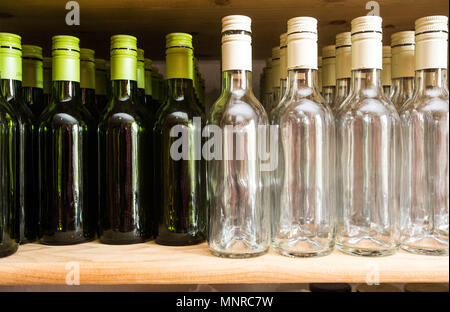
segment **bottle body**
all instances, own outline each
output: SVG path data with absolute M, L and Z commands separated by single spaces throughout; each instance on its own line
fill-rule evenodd
M 448 92 L 442 81 L 445 69 L 424 69 L 416 72 L 416 90 L 412 99 L 402 108 L 400 112 L 404 142 L 404 150 L 406 155 L 403 167 L 403 172 L 401 206 L 401 248 L 418 254 L 447 255 L 449 246 L 449 160 L 448 156 L 449 146 L 449 101 Z
M 271 121 L 279 127 L 279 145 L 278 168 L 272 173 L 276 176 L 272 179 L 274 185 L 277 189 L 272 192 L 277 200 L 273 201 L 273 232 L 272 236 L 273 248 L 278 252 L 284 255 L 302 257 L 307 257 L 325 255 L 332 251 L 335 243 L 334 214 L 334 123 L 332 113 L 318 92 L 314 83 L 316 71 L 309 69 L 289 70 L 289 80 L 290 84 L 285 98 L 281 105 L 283 106 Z
M 336 117 L 337 141 L 337 173 L 340 181 L 338 185 L 337 194 L 342 194 L 337 202 L 339 206 L 337 233 L 337 245 L 340 250 L 351 254 L 373 256 L 389 255 L 395 253 L 399 244 L 398 221 L 399 198 L 400 156 L 401 137 L 399 117 L 392 104 L 383 94 L 379 69 L 362 69 L 352 71 L 352 93 L 342 105 Z
M 336 90 L 335 97 L 332 104 L 331 108 L 334 114 L 336 115 L 337 111 L 339 110 L 341 105 L 349 95 L 351 90 L 351 79 L 349 78 L 342 78 L 336 80 Z
M 1 188 L 0 193 L 1 208 L 0 209 L 0 258 L 13 254 L 18 248 L 19 243 L 18 218 L 18 208 L 16 205 L 16 194 L 17 164 L 16 151 L 18 122 L 14 113 L 9 104 L 5 102 L 2 96 L 0 96 L 0 177 L 2 182 L 0 185 Z
M 153 117 L 136 99 L 136 92 L 137 88 L 136 81 L 120 80 L 113 80 L 112 85 L 113 93 L 105 113 L 101 118 L 98 128 L 99 156 L 100 222 L 100 242 L 110 244 L 127 244 L 144 242 L 152 237 L 151 190 L 153 186 L 151 128 Z
M 269 171 L 263 169 L 260 154 L 261 145 L 267 138 L 268 119 L 263 107 L 254 96 L 251 90 L 251 72 L 246 70 L 231 70 L 223 73 L 223 89 L 222 94 L 211 109 L 208 121 L 208 126 L 214 126 L 221 131 L 215 134 L 221 136 L 219 151 L 217 155 L 207 162 L 208 182 L 208 197 L 210 210 L 209 223 L 209 249 L 215 255 L 224 257 L 241 258 L 257 256 L 266 253 L 270 244 L 270 215 Z
M 96 148 L 96 142 L 94 120 L 81 102 L 81 92 L 79 83 L 74 81 L 54 81 L 51 105 L 45 109 L 40 118 L 39 129 L 39 152 L 40 202 L 40 239 L 41 243 L 52 245 L 61 245 L 81 243 L 94 239 L 97 228 L 97 203 L 92 201 L 95 192 L 97 181 L 91 178 L 91 174 L 96 167 L 94 160 L 90 155 Z
M 166 103 L 161 108 L 154 128 L 155 144 L 155 149 L 160 151 L 155 157 L 155 175 L 160 182 L 155 188 L 158 199 L 158 233 L 155 241 L 159 244 L 166 245 L 187 245 L 198 244 L 206 239 L 206 180 L 205 163 L 200 154 L 202 144 L 201 127 L 206 122 L 202 111 L 195 103 L 191 79 L 175 78 L 168 80 L 169 85 Z
M 392 95 L 392 102 L 399 112 L 402 106 L 412 98 L 414 90 L 414 77 L 403 77 L 401 78 L 393 79 L 392 82 L 393 86 Z

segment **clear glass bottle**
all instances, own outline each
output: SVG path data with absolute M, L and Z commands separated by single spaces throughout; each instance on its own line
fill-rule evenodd
M 208 246 L 212 254 L 222 257 L 237 258 L 244 258 L 257 256 L 266 253 L 270 245 L 270 214 L 269 207 L 270 201 L 268 171 L 263 170 L 260 154 L 260 146 L 265 138 L 260 135 L 268 127 L 268 121 L 266 113 L 263 107 L 254 96 L 252 90 L 251 21 L 249 17 L 238 15 L 233 15 L 222 18 L 222 94 L 212 107 L 208 121 L 208 129 L 218 131 L 213 135 L 221 138 L 214 148 L 214 152 L 207 162 L 209 213 L 209 231 Z
M 420 254 L 439 255 L 448 255 L 449 245 L 449 103 L 448 90 L 444 81 L 447 65 L 448 41 L 448 18 L 444 16 L 427 16 L 415 21 L 415 68 L 416 86 L 413 98 L 402 107 L 400 111 L 403 132 L 405 157 L 403 168 L 401 206 L 401 247 L 408 251 Z
M 280 47 L 278 46 L 272 48 L 272 81 L 273 79 L 272 85 L 272 89 L 271 104 L 269 110 L 266 112 L 269 112 L 275 107 L 278 105 L 281 98 L 281 94 L 280 83 L 281 83 L 280 76 L 281 65 L 280 58 Z
M 391 37 L 392 65 L 392 101 L 398 112 L 404 104 L 412 98 L 414 90 L 414 50 L 415 48 L 414 31 L 404 31 L 395 33 Z
M 2 86 L 0 83 L 0 175 L 2 182 L 0 185 L 0 200 L 1 204 L 0 215 L 0 258 L 8 256 L 16 252 L 19 246 L 18 217 L 17 212 L 18 210 L 15 205 L 15 185 L 17 177 L 15 173 L 16 167 L 15 147 L 17 142 L 17 132 L 18 122 L 14 112 L 9 104 L 4 100 L 3 95 Z M 2 78 L 2 71 L 0 68 L 0 82 Z M 4 65 L 0 62 L 0 66 Z
M 336 35 L 336 40 L 335 44 L 336 48 L 336 91 L 336 95 L 332 106 L 332 110 L 335 115 L 341 105 L 348 96 L 351 90 L 351 32 L 344 32 Z M 341 194 L 337 194 L 338 197 Z
M 22 48 L 23 55 L 22 56 L 22 69 L 23 73 L 22 88 L 23 98 L 26 104 L 32 112 L 35 117 L 39 116 L 45 107 L 43 89 L 43 66 L 42 47 L 31 45 L 23 45 Z
M 38 203 L 36 191 L 36 179 L 37 169 L 35 165 L 37 160 L 35 150 L 36 149 L 34 127 L 35 119 L 31 111 L 24 101 L 22 86 L 22 57 L 21 37 L 14 34 L 0 33 L 0 70 L 2 74 L 1 84 L 2 96 L 12 109 L 17 120 L 17 140 L 15 146 L 16 149 L 15 154 L 17 159 L 15 172 L 16 178 L 15 192 L 16 207 L 18 215 L 18 229 L 21 243 L 26 243 L 35 241 L 37 237 L 37 215 Z
M 335 71 L 336 67 L 336 49 L 335 45 L 327 45 L 322 50 L 322 94 L 326 105 L 331 108 L 333 106 L 333 102 L 335 97 L 336 83 L 336 75 Z
M 90 152 L 96 150 L 96 140 L 95 121 L 82 103 L 80 84 L 80 56 L 79 39 L 71 36 L 53 36 L 52 41 L 52 75 L 53 85 L 50 105 L 46 107 L 40 117 L 39 124 L 39 153 L 40 209 L 40 242 L 49 245 L 62 245 L 82 243 L 94 239 L 97 230 L 98 214 L 97 202 L 92 202 L 98 182 L 95 178 L 96 161 Z
M 280 101 L 284 96 L 286 92 L 287 86 L 287 33 L 284 33 L 280 35 L 280 86 Z
M 392 56 L 391 51 L 391 47 L 389 46 L 383 46 L 382 51 L 383 58 L 382 61 L 382 81 L 383 91 L 386 97 L 391 98 L 392 96 L 392 91 L 391 66 Z
M 107 108 L 98 125 L 99 159 L 99 195 L 100 221 L 99 238 L 102 243 L 111 244 L 126 244 L 141 243 L 150 239 L 153 233 L 154 217 L 152 210 L 153 197 L 152 190 L 154 186 L 153 177 L 153 168 L 152 127 L 154 119 L 152 115 L 137 98 L 137 40 L 134 36 L 122 35 L 111 36 L 111 71 L 112 93 Z
M 107 105 L 108 100 L 107 91 L 108 87 L 106 86 L 109 84 L 107 76 L 106 60 L 97 58 L 95 60 L 95 106 L 99 116 L 103 115 Z
M 201 136 L 201 128 L 205 121 L 204 115 L 200 107 L 196 103 L 193 86 L 193 72 L 194 74 L 192 36 L 185 33 L 171 33 L 166 36 L 166 75 L 168 82 L 168 95 L 166 101 L 161 108 L 154 127 L 156 149 L 155 175 L 160 183 L 156 184 L 155 189 L 158 217 L 158 233 L 154 242 L 159 244 L 176 246 L 197 244 L 203 242 L 206 237 L 206 165 L 200 154 L 203 140 Z
M 278 183 L 272 193 L 277 200 L 272 201 L 273 230 L 272 241 L 274 250 L 284 255 L 299 257 L 309 257 L 329 254 L 333 249 L 335 244 L 334 215 L 335 206 L 334 199 L 334 128 L 334 118 L 330 109 L 318 92 L 317 83 L 317 20 L 310 17 L 299 17 L 288 20 L 288 53 L 293 56 L 288 59 L 288 88 L 279 109 L 272 111 L 275 115 L 271 115 L 271 123 L 279 126 L 278 168 L 273 172 L 273 182 Z
M 399 242 L 398 220 L 401 134 L 399 117 L 393 105 L 383 92 L 381 81 L 382 55 L 382 19 L 377 16 L 364 16 L 352 20 L 352 90 L 350 95 L 343 103 L 337 113 L 336 119 L 337 141 L 337 167 L 339 180 L 337 193 L 342 195 L 342 199 L 338 201 L 338 205 L 337 242 L 337 248 L 346 253 L 365 256 L 381 256 L 394 254 L 398 248 Z

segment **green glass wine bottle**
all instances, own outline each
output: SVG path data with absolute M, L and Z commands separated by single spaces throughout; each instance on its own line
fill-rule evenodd
M 95 98 L 95 51 L 90 49 L 82 48 L 80 50 L 80 83 L 82 103 L 84 105 L 95 120 L 96 121 L 98 120 L 100 112 L 96 105 Z
M 144 103 L 146 108 L 147 106 L 147 109 L 151 110 L 153 114 L 154 115 L 156 111 L 153 105 L 154 105 L 153 101 L 152 92 L 152 60 L 147 58 L 144 59 L 145 77 L 145 94 Z
M 10 255 L 17 251 L 19 240 L 17 210 L 15 204 L 16 157 L 15 152 L 15 148 L 17 140 L 17 128 L 18 122 L 14 112 L 10 106 L 3 98 L 2 86 L 0 83 L 0 177 L 1 181 L 0 186 L 0 258 Z M 0 82 L 3 75 L 7 76 L 16 74 L 2 69 L 4 65 L 0 57 Z M 0 48 L 0 54 L 3 53 L 3 48 Z
M 155 177 L 162 182 L 155 184 L 155 190 L 156 202 L 159 206 L 158 219 L 158 234 L 156 238 L 156 243 L 167 245 L 189 245 L 202 242 L 205 238 L 206 211 L 205 202 L 205 182 L 206 178 L 205 164 L 201 157 L 201 125 L 204 121 L 204 115 L 200 108 L 196 105 L 193 91 L 192 36 L 184 33 L 173 33 L 166 36 L 166 76 L 168 80 L 168 95 L 165 103 L 160 110 L 154 130 L 155 140 L 155 149 L 158 153 L 155 164 Z
M 108 101 L 107 94 L 107 88 L 108 82 L 107 75 L 106 60 L 97 58 L 95 60 L 95 105 L 98 111 L 100 117 L 104 113 Z
M 26 104 L 30 109 L 35 117 L 39 117 L 45 106 L 43 88 L 43 66 L 42 47 L 31 45 L 22 45 L 22 63 L 23 79 L 22 83 L 23 97 Z
M 157 112 L 161 106 L 161 104 L 159 92 L 160 88 L 159 87 L 159 73 L 157 68 L 153 66 L 152 67 L 152 95 L 154 111 Z
M 143 104 L 145 103 L 145 67 L 144 54 L 144 50 L 139 48 L 137 50 L 137 98 L 140 103 Z
M 152 154 L 152 132 L 153 116 L 137 98 L 137 40 L 134 36 L 122 35 L 111 36 L 111 70 L 112 94 L 105 113 L 101 118 L 98 128 L 99 154 L 100 219 L 100 242 L 110 244 L 127 244 L 144 242 L 152 237 L 152 213 L 151 208 L 153 204 L 152 191 L 153 187 Z
M 44 109 L 39 121 L 39 152 L 40 202 L 40 239 L 41 243 L 52 245 L 62 245 L 82 243 L 94 239 L 96 231 L 98 214 L 97 209 L 97 203 L 91 201 L 97 182 L 92 174 L 96 166 L 89 154 L 96 149 L 96 139 L 94 121 L 91 115 L 82 103 L 82 94 L 80 86 L 80 57 L 79 38 L 61 35 L 52 37 L 52 77 L 53 83 L 51 101 L 50 105 Z
M 51 100 L 52 80 L 52 58 L 50 57 L 44 57 L 43 60 L 43 98 L 44 106 L 42 111 L 41 112 L 49 105 Z M 39 117 L 37 114 L 35 118 Z
M 17 162 L 16 163 L 16 190 L 15 197 L 19 222 L 20 243 L 25 243 L 34 241 L 37 236 L 37 201 L 35 195 L 35 168 L 33 163 L 35 159 L 34 144 L 34 117 L 31 111 L 25 103 L 23 99 L 22 88 L 22 57 L 21 37 L 14 34 L 0 33 L 0 48 L 2 51 L 0 54 L 0 71 L 3 73 L 1 82 L 3 97 L 13 110 L 18 121 L 16 151 Z

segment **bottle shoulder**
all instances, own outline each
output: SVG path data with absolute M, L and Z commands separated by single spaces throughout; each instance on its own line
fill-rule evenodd
M 448 95 L 444 92 L 437 93 L 429 93 L 415 94 L 410 100 L 405 103 L 401 109 L 400 114 L 407 114 L 413 111 L 420 113 L 447 113 L 448 115 L 449 109 L 449 99 Z
M 161 128 L 170 125 L 181 124 L 185 124 L 192 121 L 194 117 L 198 118 L 202 121 L 206 120 L 203 112 L 195 103 L 187 101 L 174 101 L 169 98 L 162 106 L 158 111 L 158 115 L 156 119 L 155 128 Z
M 386 97 L 382 95 L 374 96 L 363 96 L 360 94 L 352 93 L 340 106 L 340 107 L 337 111 L 336 118 L 360 118 L 388 116 L 394 119 L 399 119 L 398 113 L 393 103 Z
M 58 103 L 52 102 L 44 111 L 41 115 L 39 119 L 39 126 L 52 126 L 70 125 L 89 126 L 93 126 L 94 122 L 93 118 L 86 108 L 81 104 L 81 101 L 78 103 L 72 101 L 71 103 L 66 102 Z

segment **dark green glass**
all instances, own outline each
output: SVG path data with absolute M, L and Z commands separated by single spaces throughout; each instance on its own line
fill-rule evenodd
M 108 100 L 107 95 L 96 94 L 95 97 L 95 106 L 97 110 L 99 118 L 102 116 L 106 109 L 107 103 L 108 105 Z M 99 120 L 98 118 L 97 121 Z
M 96 102 L 95 89 L 83 88 L 81 88 L 81 93 L 82 103 L 87 109 L 94 119 L 95 121 L 99 121 L 101 111 L 99 109 L 96 104 Z
M 33 114 L 35 118 L 38 118 L 44 109 L 46 105 L 44 101 L 44 96 L 43 89 L 34 87 L 22 87 L 23 92 L 23 99 L 25 103 L 29 108 Z
M 100 220 L 100 239 L 102 243 L 113 244 L 127 244 L 144 242 L 152 238 L 153 218 L 151 207 L 155 204 L 152 197 L 153 183 L 152 164 L 153 160 L 152 149 L 151 125 L 153 124 L 153 115 L 137 99 L 137 81 L 121 80 L 112 80 L 112 95 L 105 114 L 102 116 L 98 127 L 99 155 Z
M 195 148 L 202 145 L 201 130 L 194 125 L 194 117 L 199 117 L 204 126 L 204 114 L 195 103 L 191 79 L 168 79 L 168 94 L 166 102 L 160 111 L 154 129 L 156 158 L 155 165 L 155 177 L 160 183 L 155 184 L 155 195 L 158 206 L 158 233 L 155 242 L 165 245 L 188 245 L 200 243 L 205 239 L 206 210 L 205 195 L 205 182 L 206 178 L 205 163 L 200 156 L 197 161 L 193 156 Z M 171 157 L 171 146 L 181 135 L 185 134 L 185 138 L 189 137 L 188 152 L 191 158 L 175 160 Z M 181 126 L 182 131 L 178 133 L 178 137 L 171 137 L 170 133 L 173 126 Z M 194 134 L 195 130 L 200 130 L 200 138 Z
M 51 104 L 41 114 L 39 126 L 39 176 L 41 197 L 40 202 L 40 239 L 41 243 L 52 245 L 61 245 L 82 243 L 94 239 L 96 231 L 98 214 L 97 203 L 91 199 L 96 197 L 95 191 L 96 179 L 91 175 L 97 166 L 90 155 L 96 148 L 96 134 L 93 118 L 82 103 L 81 91 L 79 82 L 69 81 L 53 81 Z
M 15 198 L 17 165 L 16 151 L 18 122 L 14 112 L 10 106 L 3 97 L 2 87 L 0 83 L 0 258 L 13 254 L 18 248 L 19 236 L 17 210 L 15 206 L 16 202 Z
M 9 79 L 1 79 L 3 96 L 6 101 L 13 110 L 18 122 L 18 127 L 16 148 L 17 166 L 16 173 L 17 177 L 16 182 L 16 203 L 19 222 L 19 235 L 21 243 L 34 242 L 37 237 L 37 218 L 38 206 L 36 180 L 37 169 L 34 164 L 37 159 L 36 147 L 34 133 L 34 116 L 23 100 L 22 93 L 21 81 Z

